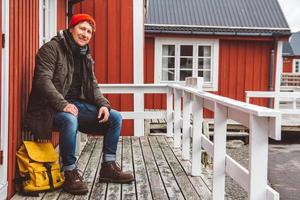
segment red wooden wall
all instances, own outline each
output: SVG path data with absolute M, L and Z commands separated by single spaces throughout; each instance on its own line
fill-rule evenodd
M 283 72 L 288 73 L 292 73 L 293 69 L 292 66 L 293 68 L 293 57 L 283 57 Z
M 220 40 L 219 65 L 219 89 L 218 94 L 234 99 L 245 101 L 245 91 L 268 91 L 269 75 L 269 69 L 270 55 L 269 53 L 273 45 L 271 42 L 262 42 L 244 41 Z M 266 99 L 257 99 L 252 102 L 260 105 L 267 105 Z
M 31 84 L 31 78 L 33 73 L 34 57 L 38 47 L 38 0 L 32 0 L 24 1 L 16 0 L 10 0 L 10 39 L 9 43 L 10 47 L 9 71 L 10 75 L 9 80 L 10 80 L 9 91 L 9 134 L 8 132 L 9 139 L 9 145 L 8 174 L 8 199 L 12 196 L 15 188 L 14 187 L 13 181 L 15 177 L 16 162 L 15 158 L 15 154 L 22 140 L 22 130 L 21 125 L 25 110 Z
M 293 73 L 293 59 L 300 59 L 300 56 L 287 56 L 283 57 L 283 72 L 288 73 Z
M 1 54 L 0 59 L 0 86 L 1 90 L 0 95 L 0 99 L 2 99 L 2 48 L 0 48 L 0 56 Z M 2 0 L 0 0 L 0 32 L 2 36 Z M 0 133 L 0 150 L 4 150 L 3 149 L 1 146 L 2 142 L 1 144 L 1 137 L 2 133 Z M 1 105 L 0 108 L 0 123 L 1 121 L 1 117 L 2 119 L 1 112 Z M 2 44 L 2 37 L 0 37 L 0 44 Z M 0 131 L 1 129 L 1 122 L 0 124 Z
M 95 17 L 96 25 L 96 32 L 93 39 L 90 44 L 93 57 L 95 61 L 95 72 L 99 83 L 133 83 L 133 4 L 132 0 L 85 0 L 85 1 L 75 6 L 74 13 L 87 13 Z M 114 109 L 125 111 L 129 111 L 133 110 L 133 99 L 132 95 L 107 95 Z M 122 135 L 133 135 L 133 122 L 130 120 L 124 120 L 123 123 Z
M 224 39 L 220 39 L 219 46 L 219 83 L 218 85 L 219 89 L 216 93 L 224 96 L 242 101 L 245 101 L 245 91 L 250 90 L 261 90 L 266 91 L 268 90 L 269 72 L 269 59 L 270 57 L 269 52 L 273 45 L 272 41 L 265 40 L 259 41 L 255 41 L 255 38 L 250 40 L 243 40 L 240 38 L 236 40 L 234 38 Z M 145 49 L 144 56 L 145 60 L 144 71 L 144 77 L 145 83 L 154 83 L 154 47 L 155 41 L 153 36 L 146 36 L 145 41 Z M 166 98 L 161 95 L 149 95 L 145 101 L 145 104 L 148 109 L 153 108 L 165 108 L 166 104 Z M 253 100 L 253 103 L 266 106 L 268 101 L 261 99 Z
M 18 148 L 21 143 L 22 139 L 31 137 L 30 135 L 22 130 L 21 126 L 26 108 L 30 90 L 34 67 L 35 59 L 35 55 L 38 49 L 38 41 L 39 27 L 38 23 L 39 19 L 38 8 L 38 0 L 28 0 L 24 1 L 20 0 L 10 0 L 10 25 L 10 38 L 9 43 L 10 47 L 9 70 L 10 75 L 9 96 L 9 131 L 8 135 L 9 139 L 8 149 L 9 147 L 8 172 L 8 198 L 11 198 L 15 191 L 15 186 L 14 182 L 16 165 L 15 154 Z M 58 0 L 58 23 L 57 22 L 59 28 L 63 28 L 65 25 L 65 10 L 66 6 L 65 1 Z M 57 143 L 57 134 L 52 142 Z

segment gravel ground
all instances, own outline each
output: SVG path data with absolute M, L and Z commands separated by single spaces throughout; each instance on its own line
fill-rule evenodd
M 247 169 L 248 169 L 249 156 L 248 155 L 248 145 L 244 145 L 244 142 L 240 140 L 229 140 L 227 143 L 227 151 L 226 153 L 243 166 Z M 248 197 L 246 191 L 242 188 L 231 178 L 227 176 L 226 177 L 225 182 L 226 180 L 225 186 L 226 184 L 225 190 L 227 195 L 227 199 L 237 200 L 241 200 L 248 199 Z

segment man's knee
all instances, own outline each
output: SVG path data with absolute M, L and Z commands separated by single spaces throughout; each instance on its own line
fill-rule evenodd
M 72 114 L 68 113 L 61 113 L 57 120 L 59 120 L 59 125 L 60 127 L 58 128 L 69 128 L 76 129 L 77 131 L 78 125 L 78 121 L 77 117 Z
M 117 111 L 112 109 L 110 112 L 110 118 L 109 120 L 115 124 L 117 124 L 121 126 L 122 122 L 122 117 L 120 113 L 120 112 Z

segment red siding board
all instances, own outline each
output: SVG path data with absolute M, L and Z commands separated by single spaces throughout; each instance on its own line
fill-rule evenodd
M 74 13 L 85 12 L 94 16 L 97 26 L 94 40 L 92 41 L 91 48 L 92 53 L 95 60 L 95 73 L 99 83 L 133 83 L 133 13 L 133 7 L 132 0 L 86 0 L 74 9 Z M 114 109 L 128 111 L 133 111 L 133 95 L 106 95 L 110 101 Z M 122 133 L 124 135 L 133 135 L 133 122 L 125 120 L 124 119 Z
M 293 70 L 292 67 L 293 64 L 292 57 L 283 57 L 283 72 L 288 73 L 292 73 Z
M 243 97 L 244 81 L 245 74 L 244 71 L 243 62 L 245 55 L 244 50 L 245 48 L 241 45 L 239 45 L 237 49 L 237 68 L 236 85 L 236 97 L 237 99 L 242 101 L 244 100 Z
M 2 62 L 2 56 L 0 56 L 0 70 L 1 68 L 0 73 L 0 88 L 2 88 L 2 67 L 3 69 Z M 0 26 L 0 33 L 2 33 L 2 0 L 0 0 L 0 23 L 1 21 Z M 3 133 L 0 133 L 0 143 L 1 145 L 2 143 L 1 134 Z M 2 37 L 0 37 L 0 44 L 2 44 Z M 0 55 L 2 55 L 2 48 L 0 48 Z M 0 99 L 2 99 L 2 95 L 0 92 Z M 1 114 L 0 115 L 0 122 L 2 118 Z M 0 107 L 0 113 L 1 113 L 2 113 L 1 109 L 1 105 Z M 0 144 L 0 149 L 2 150 L 2 148 Z M 1 123 L 0 125 L 0 130 L 1 128 Z
M 107 36 L 108 34 L 106 30 L 108 25 L 107 18 L 108 13 L 107 8 L 107 0 L 100 0 L 95 7 L 95 20 L 97 24 L 97 31 L 94 37 L 95 43 L 97 43 L 97 49 L 95 50 L 95 54 L 96 56 L 94 57 L 95 61 L 95 72 L 100 83 L 108 83 L 108 78 L 107 73 L 108 75 L 108 70 L 107 65 L 108 67 L 108 61 L 107 57 L 108 57 L 107 49 L 108 49 Z
M 66 28 L 66 0 L 61 0 L 57 1 L 57 30 L 61 30 Z
M 144 64 L 144 82 L 147 83 L 154 83 L 154 38 L 146 37 L 145 40 L 145 48 L 144 57 L 145 55 Z M 154 96 L 155 95 L 147 94 L 145 96 L 145 108 L 149 109 L 152 108 L 153 108 Z
M 132 22 L 133 14 L 133 5 L 131 4 L 131 0 L 123 0 L 120 2 L 121 10 L 121 29 L 123 34 L 121 34 L 121 47 L 120 51 L 121 63 L 120 62 L 121 70 L 120 68 L 121 74 L 121 83 L 133 83 L 133 55 L 129 55 L 129 57 L 127 53 L 128 49 L 133 49 L 133 37 L 132 39 L 133 31 L 133 26 Z M 124 110 L 132 111 L 133 109 L 133 95 L 121 95 L 121 110 L 126 111 Z M 124 127 L 122 131 L 123 135 L 132 135 L 133 127 L 133 120 L 124 120 L 123 123 L 123 127 Z

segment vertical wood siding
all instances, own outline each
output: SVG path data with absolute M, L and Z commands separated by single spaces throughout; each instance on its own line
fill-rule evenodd
M 67 6 L 66 4 L 67 0 L 57 0 L 57 30 L 65 29 L 66 27 L 67 11 Z
M 22 129 L 22 125 L 30 91 L 35 61 L 35 55 L 38 49 L 39 25 L 38 0 L 28 0 L 24 1 L 18 0 L 10 0 L 10 37 L 9 44 L 10 48 L 9 69 L 10 76 L 9 95 L 9 131 L 8 135 L 9 139 L 8 166 L 8 198 L 11 198 L 15 191 L 15 186 L 14 182 L 16 170 L 16 163 L 15 154 L 23 139 L 30 139 L 31 135 Z M 62 7 L 62 9 L 58 9 L 58 27 L 62 29 L 65 25 L 65 10 L 66 6 L 64 1 L 58 1 L 58 5 Z M 52 143 L 58 143 L 58 135 L 55 135 Z
M 33 74 L 34 61 L 34 57 L 38 47 L 38 0 L 32 0 L 24 1 L 16 0 L 10 0 L 10 39 L 9 43 L 10 47 L 10 58 L 9 71 L 10 75 L 9 80 L 10 80 L 9 91 L 9 134 L 8 132 L 9 139 L 9 155 L 10 159 L 8 161 L 8 180 L 9 184 L 8 191 L 9 198 L 14 194 L 14 182 L 16 165 L 15 154 L 22 140 L 22 135 L 26 135 L 21 126 L 25 111 L 31 86 L 31 78 Z
M 93 16 L 96 22 L 96 32 L 90 44 L 92 54 L 95 61 L 95 72 L 99 83 L 133 83 L 133 4 L 132 0 L 85 0 L 85 1 L 75 6 L 74 13 L 87 13 Z M 113 108 L 122 111 L 133 111 L 133 95 L 106 95 L 111 103 Z M 124 120 L 123 123 L 122 135 L 133 135 L 133 124 L 132 120 Z
M 0 86 L 1 90 L 0 95 L 0 99 L 2 99 L 2 72 L 3 67 L 2 64 L 2 48 L 0 48 L 0 56 L 1 54 L 0 59 Z M 2 35 L 2 0 L 0 0 L 0 32 Z M 3 147 L 1 145 L 2 144 L 1 139 L 2 141 L 1 135 L 4 133 L 0 133 L 0 146 L 0 150 L 4 150 L 2 149 Z M 1 110 L 1 105 L 0 108 L 0 123 L 2 118 L 1 113 L 2 113 Z M 0 44 L 2 44 L 2 37 L 0 37 Z M 1 129 L 1 122 L 0 124 L 0 131 Z M 6 45 L 8 45 L 7 43 Z
M 250 90 L 257 90 L 266 91 L 268 90 L 269 76 L 269 60 L 270 56 L 269 53 L 272 46 L 272 42 L 265 41 L 248 41 L 236 40 L 220 40 L 219 53 L 219 91 L 214 93 L 234 99 L 245 101 L 245 91 Z M 145 42 L 145 62 L 144 71 L 145 69 L 144 77 L 145 83 L 154 83 L 154 47 L 155 41 L 154 37 L 146 37 Z M 154 109 L 165 108 L 166 104 L 164 96 L 155 94 L 157 95 L 148 95 L 145 104 L 148 109 Z M 264 99 L 255 99 L 253 103 L 266 106 L 268 101 Z
M 154 58 L 155 52 L 155 38 L 153 37 L 146 37 L 145 39 L 144 64 L 144 82 L 147 83 L 154 83 L 154 62 L 155 56 Z M 166 95 L 158 94 L 148 94 L 146 95 L 145 96 L 145 108 L 148 109 L 166 109 Z
M 220 40 L 219 65 L 219 89 L 218 94 L 224 96 L 242 101 L 245 101 L 245 91 L 249 91 L 253 90 L 258 91 L 268 91 L 269 75 L 269 60 L 270 56 L 269 53 L 272 46 L 271 42 L 238 41 L 227 40 Z M 253 103 L 266 106 L 268 102 L 264 99 L 255 99 Z
M 293 69 L 292 67 L 293 65 L 293 58 L 291 57 L 283 57 L 283 72 L 288 73 L 292 73 Z

